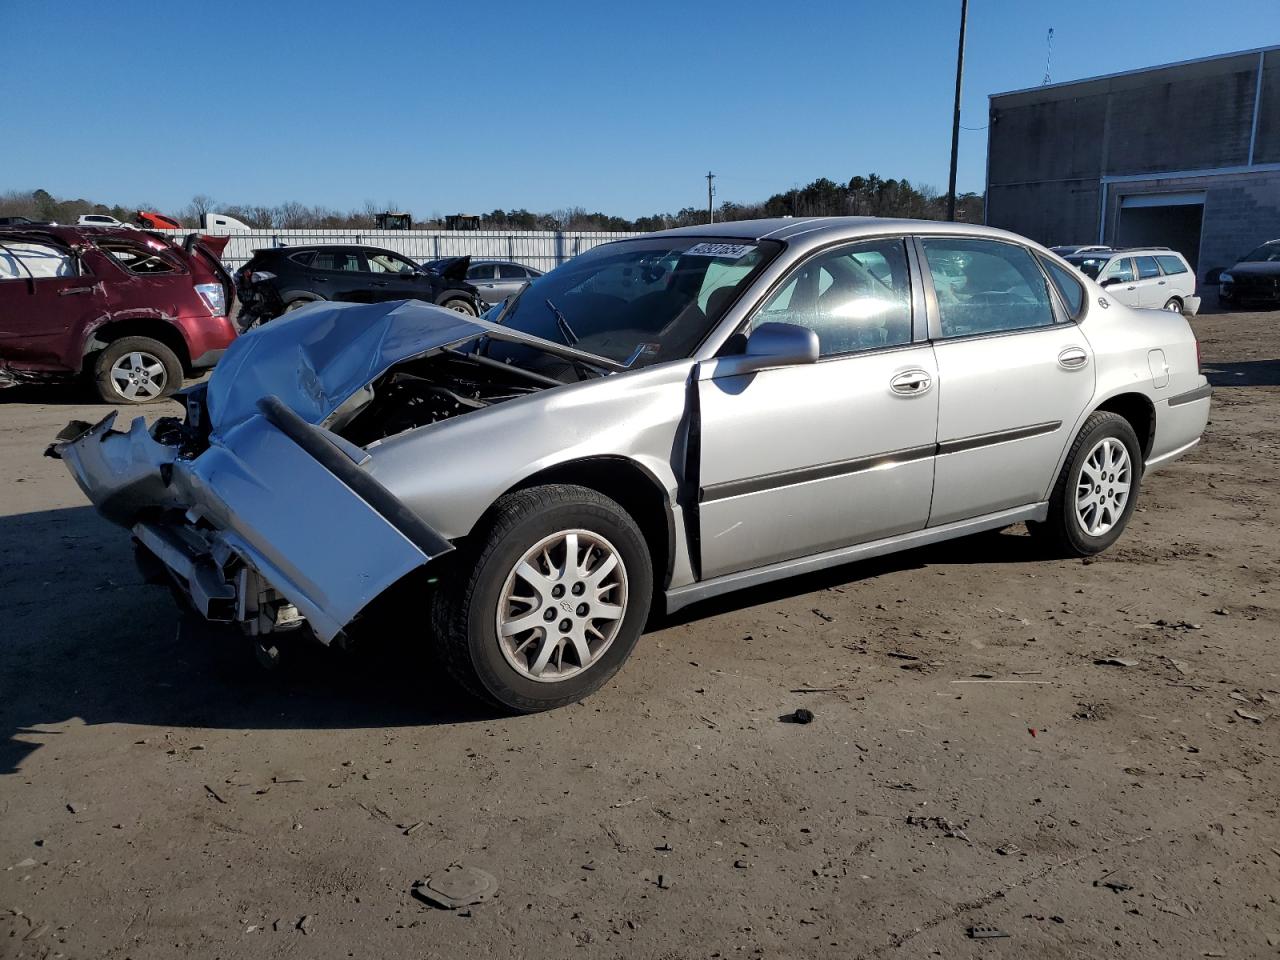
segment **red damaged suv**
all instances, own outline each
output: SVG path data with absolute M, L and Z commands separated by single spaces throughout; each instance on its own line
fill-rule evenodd
M 217 256 L 226 239 L 190 235 L 181 243 L 141 230 L 86 227 L 26 226 L 0 228 L 0 386 L 49 381 L 84 374 L 92 377 L 103 400 L 115 403 L 146 403 L 169 395 L 180 387 L 185 377 L 214 364 L 238 333 L 229 316 L 235 286 Z

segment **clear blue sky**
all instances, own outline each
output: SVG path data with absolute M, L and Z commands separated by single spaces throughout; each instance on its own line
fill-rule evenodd
M 870 171 L 946 189 L 958 0 L 788 0 L 593 2 L 354 3 L 349 0 L 222 0 L 212 3 L 0 0 L 6 39 L 0 65 L 0 189 L 42 187 L 57 195 L 176 209 L 200 192 L 225 202 L 273 204 L 287 200 L 342 208 L 393 201 L 422 215 L 519 207 L 540 211 L 573 205 L 631 217 L 705 203 L 705 171 L 718 172 L 718 199 L 750 201 L 824 175 L 839 180 Z M 984 127 L 987 94 L 1038 84 L 1044 72 L 1046 31 L 1054 26 L 1053 80 L 1060 81 L 1280 42 L 1280 0 L 1069 0 L 971 0 L 962 124 Z M 960 189 L 983 189 L 986 132 L 961 131 Z

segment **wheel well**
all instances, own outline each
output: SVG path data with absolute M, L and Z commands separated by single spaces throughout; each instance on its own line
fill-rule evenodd
M 1127 393 L 1112 397 L 1100 404 L 1097 410 L 1115 413 L 1128 421 L 1137 435 L 1144 459 L 1149 455 L 1154 437 L 1155 413 L 1154 405 L 1147 397 L 1136 393 Z
M 85 345 L 83 356 L 87 367 L 90 358 L 113 341 L 132 336 L 147 337 L 168 346 L 175 353 L 182 365 L 185 373 L 191 373 L 191 360 L 186 342 L 180 331 L 165 320 L 146 318 L 113 320 L 95 329 Z
M 592 489 L 618 502 L 636 522 L 649 547 L 654 567 L 654 584 L 661 589 L 668 581 L 671 568 L 674 533 L 666 494 L 653 476 L 635 462 L 619 457 L 600 457 L 559 464 L 527 477 L 511 490 L 519 490 L 554 483 L 574 484 Z

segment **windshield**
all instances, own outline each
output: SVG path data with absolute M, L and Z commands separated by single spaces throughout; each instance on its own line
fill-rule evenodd
M 1091 279 L 1096 279 L 1111 257 L 1107 256 L 1072 256 L 1065 259 Z
M 596 247 L 533 281 L 493 317 L 505 326 L 635 367 L 689 356 L 754 276 L 782 247 L 773 241 L 722 240 L 680 236 L 621 241 Z M 529 366 L 534 352 L 520 345 L 492 342 L 485 348 L 488 355 Z
M 1260 246 L 1241 259 L 1241 262 L 1275 262 L 1280 261 L 1280 241 L 1271 241 Z

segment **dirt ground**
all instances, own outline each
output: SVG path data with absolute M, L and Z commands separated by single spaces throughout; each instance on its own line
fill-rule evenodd
M 586 703 L 535 717 L 495 717 L 459 698 L 419 652 L 426 618 L 363 653 L 299 649 L 277 673 L 260 672 L 243 641 L 182 621 L 166 590 L 141 584 L 123 533 L 97 518 L 60 464 L 39 455 L 65 421 L 102 416 L 71 391 L 6 391 L 0 406 L 0 957 L 114 958 L 801 957 L 1255 958 L 1280 954 L 1280 533 L 1280 311 L 1203 317 L 1195 322 L 1217 391 L 1205 444 L 1147 480 L 1132 525 L 1117 547 L 1090 563 L 1038 556 L 1021 528 L 849 567 L 700 606 L 648 633 L 616 680 Z M 457 862 L 487 869 L 501 882 L 497 899 L 461 912 L 433 909 L 410 894 L 413 882 Z M 996 926 L 1009 939 L 969 940 L 970 926 Z M 801 706 L 815 714 L 808 726 L 778 720 Z

